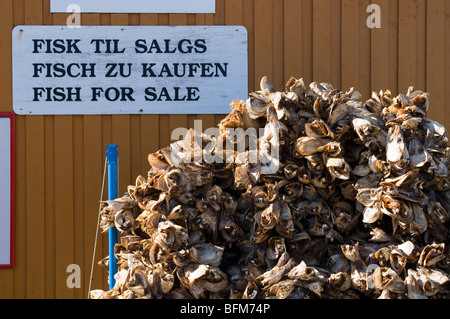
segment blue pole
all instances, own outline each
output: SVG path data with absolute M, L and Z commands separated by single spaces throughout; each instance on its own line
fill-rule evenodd
M 108 166 L 108 200 L 115 200 L 118 196 L 117 173 L 117 164 L 118 152 L 116 149 L 119 145 L 105 145 L 108 149 L 106 153 Z M 118 235 L 116 227 L 110 227 L 109 230 L 109 286 L 110 290 L 114 287 L 115 283 L 114 275 L 118 272 L 117 262 L 117 258 L 115 257 L 114 250 L 115 245 L 118 241 Z

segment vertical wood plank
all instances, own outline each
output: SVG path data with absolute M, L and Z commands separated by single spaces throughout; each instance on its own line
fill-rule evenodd
M 302 1 L 294 0 L 285 0 L 283 13 L 284 17 L 283 21 L 284 27 L 284 81 L 286 82 L 292 76 L 298 79 L 302 77 L 303 67 L 302 69 L 303 51 L 303 39 L 302 16 L 303 12 Z
M 444 32 L 445 38 L 445 60 L 446 62 L 444 66 L 445 70 L 445 83 L 450 83 L 450 63 L 447 61 L 450 61 L 450 2 L 446 1 L 445 4 L 445 34 Z M 445 92 L 445 103 L 446 107 L 444 109 L 445 114 L 444 119 L 444 123 L 448 132 L 450 131 L 450 107 L 449 109 L 450 101 L 450 90 L 446 89 Z M 450 140 L 448 144 L 450 146 Z
M 150 168 L 147 158 L 149 153 L 156 152 L 160 148 L 159 139 L 159 115 L 155 114 L 144 114 L 140 116 L 140 150 L 141 148 L 140 157 L 140 174 L 145 177 L 147 176 L 147 173 Z M 158 25 L 158 14 L 140 14 L 140 25 Z
M 94 252 L 95 242 L 95 236 L 97 229 L 99 202 L 101 196 L 102 182 L 104 167 L 104 161 L 105 157 L 103 153 L 104 149 L 101 137 L 101 116 L 97 115 L 86 116 L 83 119 L 83 168 L 84 184 L 83 188 L 84 204 L 84 231 L 85 235 L 84 248 L 86 257 L 83 268 L 85 276 L 85 287 L 89 287 L 89 281 L 91 269 L 92 257 Z M 95 253 L 94 265 L 92 278 L 91 289 L 101 289 L 105 284 L 107 276 L 105 271 L 97 265 L 97 261 L 104 257 L 100 230 L 98 230 L 99 236 Z M 86 293 L 87 289 L 82 289 L 82 293 Z M 106 188 L 103 192 L 107 193 Z
M 170 115 L 169 116 L 169 131 L 165 134 L 169 134 L 169 140 L 171 134 L 173 130 L 179 127 L 187 128 L 188 124 L 188 116 L 184 114 L 172 114 Z M 169 14 L 169 25 L 177 26 L 178 25 L 186 25 L 187 23 L 187 15 L 185 14 Z M 174 141 L 170 141 L 171 144 Z
M 112 143 L 120 145 L 117 149 L 119 153 L 118 166 L 118 196 L 122 197 L 127 188 L 131 181 L 130 165 L 131 159 L 131 151 L 130 140 L 131 136 L 130 129 L 130 115 L 112 115 Z
M 272 3 L 272 77 L 271 81 L 274 86 L 276 90 L 283 90 L 285 82 L 289 79 L 285 79 L 284 70 L 284 30 L 283 26 L 284 8 L 283 0 L 273 0 Z
M 224 14 L 225 20 L 225 25 L 240 25 L 242 24 L 243 16 L 243 11 L 242 0 L 228 0 L 224 2 L 225 8 Z
M 359 85 L 359 70 L 360 66 L 359 43 L 360 36 L 359 35 L 359 10 L 358 1 L 352 0 L 342 0 L 342 78 L 342 90 L 348 90 L 354 86 L 356 90 L 360 90 Z
M 272 83 L 273 79 L 272 63 L 273 59 L 272 47 L 273 43 L 272 30 L 272 0 L 254 0 L 254 12 L 255 10 L 254 19 L 254 45 L 255 55 L 254 53 L 255 74 L 254 85 L 256 90 L 260 90 L 260 81 L 263 76 L 267 76 L 268 80 Z
M 207 128 L 215 126 L 214 125 L 214 120 L 215 116 L 212 114 L 199 114 L 195 116 L 195 119 L 201 120 L 202 122 L 203 131 Z M 196 25 L 212 25 L 214 22 L 214 14 L 197 14 L 196 17 Z M 188 121 L 188 126 L 193 128 L 193 124 L 190 118 Z M 229 22 L 232 23 L 232 21 Z
M 213 24 L 216 25 L 224 25 L 225 23 L 225 6 L 226 0 L 216 0 L 216 11 L 213 16 L 214 16 Z M 223 115 L 215 114 L 214 116 L 213 114 L 216 123 L 218 123 L 223 117 Z
M 84 185 L 84 165 L 83 161 L 84 157 L 84 124 L 82 115 L 75 115 L 73 118 L 73 211 L 74 253 L 74 264 L 80 266 L 80 274 L 81 288 L 72 288 L 74 294 L 74 298 L 78 299 L 87 297 L 85 293 L 86 289 L 85 283 L 86 281 L 86 276 L 85 259 L 87 251 L 85 251 L 85 217 L 84 212 L 86 208 L 84 204 L 84 193 L 83 189 Z M 69 274 L 71 273 L 66 273 L 66 279 Z
M 45 227 L 46 231 L 45 250 L 46 267 L 45 272 L 46 279 L 45 294 L 46 298 L 55 298 L 56 294 L 55 287 L 56 287 L 54 275 L 56 271 L 55 266 L 56 255 L 55 250 L 55 244 L 56 240 L 55 233 L 55 169 L 54 132 L 54 116 L 45 116 L 44 119 L 45 130 L 44 128 L 45 147 L 44 151 L 45 157 L 45 207 Z
M 46 25 L 52 25 L 53 23 L 53 19 L 52 14 L 50 11 L 50 0 L 43 0 L 43 6 L 42 10 L 43 14 L 43 24 Z
M 84 194 L 84 234 L 85 232 L 84 246 L 86 256 L 83 270 L 85 281 L 85 289 L 82 289 L 83 297 L 87 297 L 87 288 L 89 285 L 91 266 L 95 243 L 95 236 L 97 229 L 97 225 L 99 202 L 101 191 L 106 148 L 102 142 L 102 115 L 87 115 L 83 117 L 83 166 L 84 184 L 83 188 Z M 103 244 L 102 235 L 99 230 L 99 236 L 97 240 L 97 247 L 95 255 L 91 289 L 107 289 L 107 271 L 97 265 L 97 262 L 105 256 L 107 249 Z M 100 14 L 92 13 L 82 15 L 82 25 L 100 25 Z
M 353 86 L 362 94 L 363 100 L 367 100 L 371 96 L 370 87 L 370 29 L 368 28 L 366 23 L 367 17 L 364 13 L 371 2 L 370 0 L 359 0 L 358 6 L 359 18 L 359 60 L 360 64 L 359 71 L 359 82 Z
M 141 157 L 138 155 L 141 154 L 141 133 L 140 135 L 141 129 L 141 115 L 135 114 L 130 115 L 130 156 L 131 154 L 130 163 L 130 180 L 129 184 L 134 184 L 135 177 L 140 174 L 141 170 Z
M 26 116 L 26 171 L 27 175 L 26 190 L 27 195 L 26 220 L 26 236 L 27 240 L 26 247 L 27 264 L 26 283 L 26 298 L 45 298 L 45 278 L 43 275 L 45 271 L 45 252 L 41 249 L 45 242 L 45 208 L 44 195 L 45 181 L 44 170 L 45 156 L 42 151 L 44 148 L 44 116 Z M 42 0 L 30 0 L 25 3 L 24 11 L 25 15 L 25 23 L 30 25 L 43 23 L 42 8 Z
M 379 3 L 381 11 L 381 28 L 375 28 L 371 29 L 371 68 L 370 72 L 371 78 L 371 90 L 376 92 L 388 89 L 389 73 L 389 39 L 389 0 L 380 0 Z
M 313 56 L 312 60 L 313 66 L 313 81 L 320 82 L 331 82 L 331 0 L 313 0 Z
M 416 76 L 417 72 L 416 65 L 416 27 L 417 23 L 416 19 L 417 15 L 417 0 L 399 0 L 399 43 L 398 54 L 399 58 L 398 65 L 398 86 L 399 93 L 405 94 L 409 86 L 416 86 Z
M 12 75 L 12 68 L 11 64 L 12 58 L 12 41 L 10 32 L 2 32 L 0 35 L 0 55 L 3 59 L 0 59 L 0 68 L 2 71 L 0 75 L 0 95 L 2 99 L 0 103 L 0 111 L 9 112 L 13 110 L 12 105 L 12 96 L 10 92 L 12 91 L 12 85 L 11 81 Z M 0 30 L 12 30 L 13 24 L 13 3 L 9 0 L 2 1 L 2 19 L 0 19 Z
M 26 251 L 27 238 L 26 233 L 26 206 L 27 202 L 26 191 L 26 131 L 26 117 L 17 115 L 16 118 L 16 143 L 15 147 L 16 151 L 16 170 L 15 174 L 16 178 L 15 227 L 16 234 L 26 234 L 22 236 L 15 236 L 15 267 L 13 271 L 13 298 L 26 298 L 26 279 L 27 269 L 26 260 L 27 256 Z M 14 26 L 25 24 L 24 0 L 15 0 L 13 3 L 13 8 Z
M 253 4 L 254 6 L 253 0 L 243 0 L 243 24 L 247 30 L 248 52 L 248 88 L 249 92 L 255 91 L 255 73 L 254 56 L 255 52 L 254 47 L 254 9 Z
M 307 86 L 313 81 L 313 0 L 303 0 L 303 13 L 302 17 L 303 33 L 302 32 L 303 40 L 303 48 L 302 53 L 303 57 L 302 64 L 302 69 L 303 73 L 302 76 Z
M 47 141 L 52 137 L 54 141 L 54 179 L 55 233 L 54 237 L 56 262 L 55 263 L 55 290 L 56 298 L 75 298 L 75 290 L 68 287 L 66 282 L 68 274 L 66 271 L 69 264 L 75 264 L 80 265 L 75 256 L 75 247 L 76 223 L 74 206 L 76 200 L 75 196 L 76 188 L 74 183 L 75 179 L 74 168 L 74 131 L 73 116 L 69 115 L 65 116 L 54 116 L 54 137 L 49 134 L 46 138 Z M 67 18 L 67 14 L 63 13 L 53 14 L 53 25 L 65 25 Z
M 127 189 L 127 186 L 132 182 L 131 173 L 131 128 L 130 115 L 112 115 L 112 140 L 114 144 L 118 144 L 119 157 L 118 176 L 118 181 L 119 185 L 118 192 L 118 196 L 121 197 Z M 128 25 L 128 14 L 111 14 L 111 25 Z
M 66 270 L 68 265 L 74 264 L 74 201 L 74 186 L 73 182 L 74 178 L 73 165 L 73 120 L 71 115 L 62 115 L 55 118 L 54 130 L 55 152 L 55 231 L 56 235 L 55 242 L 55 249 L 57 253 L 55 269 L 56 293 L 56 298 L 74 298 L 74 293 L 73 289 L 69 289 L 66 284 L 67 274 Z
M 341 0 L 333 0 L 331 3 L 331 44 L 331 73 L 330 82 L 334 88 L 340 89 L 342 88 L 341 83 L 342 74 L 341 73 L 342 67 L 341 60 L 342 62 L 341 53 L 341 4 Z
M 417 16 L 416 21 L 417 25 L 416 30 L 416 83 L 416 89 L 425 90 L 426 86 L 426 71 L 427 37 L 427 0 L 417 0 Z M 443 17 L 441 22 L 444 23 Z M 444 27 L 442 23 L 442 29 Z
M 20 25 L 24 25 L 25 23 L 24 3 L 25 0 L 13 0 L 13 10 L 14 26 Z
M 444 102 L 445 90 L 445 52 L 445 1 L 443 0 L 427 1 L 427 60 L 426 89 L 430 94 L 430 106 L 428 112 L 428 117 L 439 122 L 445 120 Z
M 399 42 L 398 44 L 399 18 L 398 14 L 399 10 L 399 0 L 389 0 L 389 22 L 388 26 L 389 30 L 389 72 L 389 89 L 393 95 L 397 95 L 398 91 L 398 50 Z
M 45 177 L 44 173 L 45 161 L 43 150 L 44 150 L 44 120 L 43 116 L 29 116 L 26 119 L 26 170 L 27 177 L 26 188 L 27 199 L 26 212 L 26 227 L 27 249 L 26 258 L 27 271 L 26 280 L 27 298 L 45 298 L 45 263 L 46 256 L 42 248 L 45 244 L 45 213 L 45 204 L 44 200 L 45 196 Z

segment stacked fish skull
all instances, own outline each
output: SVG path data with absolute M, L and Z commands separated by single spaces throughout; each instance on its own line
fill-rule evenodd
M 412 88 L 394 98 L 390 91 L 373 92 L 371 99 L 363 103 L 361 95 L 352 88 L 346 92 L 335 89 L 328 83 L 311 83 L 308 90 L 302 79 L 290 78 L 283 92 L 277 92 L 265 76 L 258 91 L 250 93 L 247 101 L 235 100 L 230 103 L 231 111 L 219 124 L 216 136 L 190 130 L 184 139 L 149 155 L 150 170 L 146 179 L 140 175 L 122 198 L 102 203 L 101 228 L 105 231 L 115 225 L 121 233 L 121 241 L 115 248 L 119 269 L 114 287 L 111 291 L 94 290 L 90 292 L 91 298 L 325 298 L 449 298 L 449 228 L 450 192 L 448 172 L 450 168 L 448 140 L 444 126 L 425 117 L 429 106 L 429 94 Z M 258 149 L 252 149 L 248 136 L 230 136 L 230 130 L 263 130 L 256 142 Z M 105 266 L 109 263 L 106 258 L 99 263 Z

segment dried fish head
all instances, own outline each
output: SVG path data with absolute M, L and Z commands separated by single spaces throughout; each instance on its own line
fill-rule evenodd
M 276 283 L 269 287 L 268 292 L 267 292 L 269 296 L 276 296 L 277 299 L 284 299 L 288 298 L 295 289 L 295 286 L 294 281 L 290 280 L 284 280 L 277 283 Z
M 181 247 L 187 245 L 188 241 L 188 237 L 186 229 L 170 221 L 159 222 L 157 230 L 153 235 L 153 239 L 159 246 L 165 250 L 170 251 L 178 250 Z
M 282 254 L 286 252 L 285 240 L 281 237 L 273 236 L 275 237 L 271 237 L 268 241 L 268 246 L 266 252 L 266 258 L 273 261 L 278 259 Z
M 246 104 L 246 111 L 250 118 L 255 119 L 266 116 L 267 110 L 268 107 L 271 102 L 268 98 L 264 96 L 258 95 L 259 96 L 254 96 L 247 99 Z
M 336 225 L 338 231 L 345 235 L 349 235 L 352 230 L 356 227 L 359 217 L 359 213 L 356 212 L 348 202 L 340 201 L 334 205 L 331 214 L 334 225 Z
M 221 264 L 224 247 L 217 246 L 210 243 L 202 243 L 194 246 L 189 249 L 189 253 L 196 262 L 203 264 L 207 264 L 213 266 L 217 266 Z
M 348 180 L 350 177 L 350 171 L 351 169 L 349 165 L 345 160 L 346 159 L 342 158 L 329 157 L 326 162 L 326 166 L 328 170 L 333 177 L 338 178 L 344 180 Z
M 305 124 L 305 131 L 306 135 L 310 137 L 323 138 L 328 137 L 333 139 L 336 137 L 331 129 L 323 120 L 319 119 L 315 119 L 313 122 Z
M 332 140 L 328 138 L 306 137 L 300 137 L 296 142 L 295 150 L 297 153 L 299 157 L 301 156 L 311 155 L 316 153 L 319 152 L 318 148 L 332 142 Z
M 410 87 L 406 93 L 394 97 L 389 90 L 372 93 L 371 99 L 364 102 L 360 93 L 353 88 L 341 91 L 326 83 L 313 82 L 307 87 L 302 79 L 290 78 L 282 92 L 278 92 L 265 76 L 258 91 L 249 93 L 247 100 L 236 99 L 229 104 L 230 112 L 210 135 L 190 129 L 180 140 L 148 156 L 150 168 L 146 177 L 138 176 L 122 198 L 101 203 L 101 228 L 105 230 L 115 225 L 122 237 L 114 251 L 119 263 L 115 288 L 109 291 L 91 291 L 91 298 L 281 298 L 316 298 L 441 299 L 450 296 L 448 287 L 450 264 L 448 247 L 450 200 L 449 184 L 450 150 L 447 131 L 443 125 L 426 117 L 430 102 L 428 94 Z M 108 270 L 108 256 L 98 264 Z M 259 131 L 255 139 L 246 133 Z
M 388 135 L 388 139 L 386 153 L 386 157 L 388 161 L 392 163 L 396 163 L 403 159 L 408 159 L 409 155 L 405 144 L 402 131 L 399 125 L 389 128 Z
M 395 271 L 388 267 L 378 267 L 373 274 L 372 282 L 375 288 L 382 290 L 387 290 L 391 292 L 398 293 L 404 293 L 406 288 L 404 283 Z
M 327 280 L 328 285 L 334 290 L 339 291 L 345 291 L 352 287 L 352 282 L 351 277 L 348 273 L 344 272 L 337 272 L 339 273 L 335 273 L 331 274 Z

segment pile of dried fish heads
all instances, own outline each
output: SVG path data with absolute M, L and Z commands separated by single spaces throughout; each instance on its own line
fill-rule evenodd
M 372 93 L 372 98 L 364 102 L 360 94 L 352 88 L 346 92 L 335 89 L 328 83 L 311 83 L 308 90 L 302 79 L 291 78 L 286 84 L 284 92 L 277 92 L 264 76 L 259 91 L 250 93 L 247 101 L 235 100 L 230 103 L 231 111 L 218 125 L 218 137 L 190 130 L 184 139 L 149 155 L 150 170 L 146 179 L 140 175 L 122 198 L 102 203 L 101 228 L 105 231 L 113 225 L 121 232 L 120 242 L 115 248 L 119 269 L 114 287 L 111 291 L 94 290 L 90 292 L 91 298 L 416 298 L 449 298 L 449 223 L 450 193 L 448 172 L 450 168 L 448 140 L 444 126 L 425 117 L 430 106 L 429 94 L 410 87 L 406 94 L 393 96 L 389 90 Z M 258 137 L 258 160 L 250 160 L 255 151 L 247 140 L 230 135 L 231 129 L 265 129 Z M 108 257 L 100 263 L 107 268 Z

